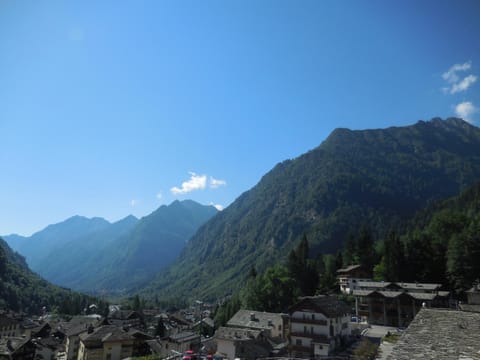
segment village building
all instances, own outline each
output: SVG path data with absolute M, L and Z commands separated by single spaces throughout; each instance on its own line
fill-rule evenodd
M 340 291 L 345 294 L 351 294 L 353 290 L 359 289 L 359 285 L 363 282 L 372 281 L 368 272 L 360 265 L 351 265 L 347 267 L 337 270 L 337 277 L 340 287 Z
M 25 337 L 2 337 L 0 340 L 0 359 L 11 360 L 34 360 L 36 347 L 30 339 Z
M 355 311 L 357 318 L 361 318 L 371 324 L 399 327 L 406 327 L 414 318 L 422 306 L 433 307 L 449 307 L 450 292 L 446 291 L 441 291 L 441 284 L 423 283 L 383 282 L 361 282 L 359 288 L 351 293 L 355 296 Z
M 255 330 L 246 328 L 226 327 L 220 327 L 215 334 L 215 338 L 217 345 L 217 351 L 216 355 L 225 359 L 232 360 L 238 358 L 248 360 L 253 360 L 260 358 L 268 357 L 273 349 L 272 344 L 268 342 L 268 337 L 264 334 L 263 330 Z
M 473 284 L 472 288 L 466 291 L 467 300 L 467 304 L 460 302 L 459 303 L 459 307 L 460 309 L 465 311 L 480 312 L 480 282 L 478 281 Z
M 131 331 L 125 331 L 125 329 L 112 325 L 103 325 L 95 329 L 91 326 L 86 333 L 80 335 L 80 345 L 77 360 L 118 360 L 130 357 L 141 356 L 146 355 L 145 350 L 149 346 L 145 347 L 146 339 L 145 334 L 139 332 L 135 330 Z
M 388 360 L 433 359 L 451 360 L 466 359 L 480 359 L 480 313 L 469 312 L 446 309 L 442 309 L 422 308 L 393 348 L 391 352 L 387 357 Z
M 73 360 L 77 359 L 80 346 L 80 335 L 88 333 L 88 329 L 97 326 L 101 323 L 100 318 L 93 316 L 74 316 L 68 321 L 63 321 L 58 323 L 55 330 L 54 335 L 59 337 L 59 338 L 63 339 L 65 346 L 65 355 L 67 360 Z
M 106 324 L 112 325 L 116 325 L 116 326 L 130 329 L 131 328 L 141 330 L 145 329 L 145 323 L 142 314 L 136 311 L 128 310 L 116 310 L 109 314 L 108 318 L 106 320 Z
M 171 355 L 177 354 L 182 354 L 188 350 L 191 350 L 196 353 L 200 350 L 201 338 L 199 334 L 191 331 L 185 331 L 178 333 L 174 334 L 161 339 L 161 356 L 164 357 Z
M 291 356 L 298 358 L 311 358 L 331 355 L 336 348 L 346 341 L 351 334 L 350 321 L 351 312 L 350 307 L 333 296 L 321 296 L 302 297 L 301 299 L 290 308 L 290 342 Z
M 479 283 L 475 283 L 472 288 L 467 291 L 466 290 L 467 298 L 467 303 L 473 305 L 480 305 L 480 281 Z
M 209 336 L 209 337 L 213 336 L 213 335 L 215 331 L 215 325 L 214 320 L 208 317 L 206 317 L 192 325 L 194 326 L 191 328 L 197 333 L 201 334 L 203 336 Z
M 40 327 L 40 324 L 32 320 L 27 318 L 23 315 L 18 313 L 7 311 L 0 311 L 0 337 L 18 337 L 23 336 L 30 337 L 32 331 Z
M 227 327 L 246 328 L 244 329 L 262 330 L 264 334 L 274 339 L 280 339 L 285 341 L 288 337 L 289 327 L 289 314 L 262 312 L 247 310 L 239 310 L 226 324 Z

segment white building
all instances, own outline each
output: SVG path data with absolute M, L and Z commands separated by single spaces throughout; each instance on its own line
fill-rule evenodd
M 290 347 L 292 352 L 291 356 L 299 358 L 308 358 L 324 356 L 331 354 L 342 341 L 351 334 L 350 321 L 350 307 L 335 297 L 331 296 L 300 297 L 300 301 L 290 308 Z

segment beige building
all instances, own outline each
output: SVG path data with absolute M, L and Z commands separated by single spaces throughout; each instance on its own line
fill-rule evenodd
M 227 327 L 220 327 L 216 332 L 214 337 L 217 345 L 217 355 L 224 359 L 233 360 L 238 358 L 240 359 L 253 360 L 260 358 L 269 357 L 272 347 L 262 330 L 256 330 L 243 328 Z
M 78 355 L 78 360 L 119 360 L 137 355 L 136 350 L 139 344 L 134 335 L 114 325 L 105 325 L 95 329 L 89 328 L 88 332 L 80 335 L 80 343 Z

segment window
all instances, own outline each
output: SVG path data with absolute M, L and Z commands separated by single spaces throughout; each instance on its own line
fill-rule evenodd
M 281 331 L 282 330 L 282 326 L 280 325 L 278 325 L 278 331 Z
M 307 326 L 304 326 L 304 334 L 308 333 L 307 332 Z
M 312 325 L 311 329 L 311 333 L 313 336 L 314 332 L 314 328 Z
M 298 346 L 302 346 L 302 340 L 300 339 L 296 339 L 296 345 Z
M 311 317 L 312 320 L 315 320 L 315 314 L 312 314 Z

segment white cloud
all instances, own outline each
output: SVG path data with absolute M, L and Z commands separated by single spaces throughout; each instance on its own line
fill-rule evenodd
M 224 210 L 224 206 L 223 206 L 219 204 L 215 204 L 212 202 L 211 201 L 210 205 L 215 207 L 218 211 L 220 211 Z
M 468 101 L 456 105 L 455 110 L 456 115 L 461 118 L 469 122 L 473 122 L 471 116 L 479 110 L 470 102 Z
M 459 78 L 456 72 L 469 70 L 471 67 L 471 62 L 467 62 L 463 64 L 454 64 L 449 70 L 442 74 L 443 79 L 450 83 L 454 83 L 458 81 L 460 79 Z
M 157 193 L 156 197 L 159 201 L 160 200 L 164 197 L 163 196 L 162 192 L 158 192 L 160 193 Z
M 224 180 L 216 179 L 211 176 L 210 177 L 210 188 L 215 189 L 221 186 L 225 186 L 226 185 L 226 181 Z
M 458 92 L 467 90 L 472 84 L 476 82 L 477 78 L 477 76 L 473 75 L 469 75 L 466 77 L 461 81 L 452 85 L 452 87 L 450 91 L 451 95 Z
M 134 199 L 133 198 L 130 202 L 130 204 L 133 208 L 134 207 L 138 204 L 138 200 Z
M 465 62 L 467 63 L 453 65 L 449 70 L 442 74 L 442 78 L 448 83 L 448 86 L 442 88 L 442 92 L 446 94 L 448 93 L 453 94 L 460 92 L 465 91 L 473 84 L 478 80 L 477 76 L 470 74 L 462 78 L 457 74 L 460 72 L 466 71 L 471 69 L 471 62 Z
M 183 182 L 180 188 L 178 187 L 173 187 L 169 190 L 175 195 L 184 194 L 197 190 L 202 190 L 206 188 L 207 180 L 207 176 L 205 175 L 198 175 L 194 172 L 190 172 L 190 179 L 187 181 Z

